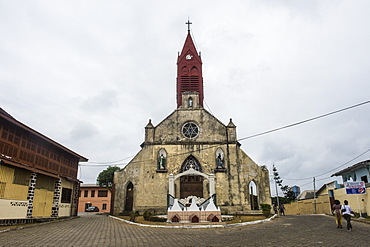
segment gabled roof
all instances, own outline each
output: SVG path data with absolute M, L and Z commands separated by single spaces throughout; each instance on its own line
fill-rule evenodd
M 353 171 L 363 167 L 369 167 L 370 165 L 370 160 L 365 160 L 367 161 L 363 161 L 351 166 L 344 169 L 338 172 L 331 175 L 332 176 L 339 176 L 351 171 Z
M 303 191 L 299 196 L 298 194 L 297 200 L 301 200 L 310 199 L 314 198 L 314 194 L 315 194 L 314 190 L 307 190 Z
M 178 57 L 178 62 L 177 60 L 178 64 L 180 60 L 183 59 L 184 59 L 185 55 L 189 53 L 193 54 L 194 58 L 198 60 L 202 63 L 201 61 L 201 57 L 198 54 L 198 53 L 191 36 L 189 31 L 188 33 L 183 47 L 183 48 L 179 56 Z
M 14 119 L 12 116 L 0 107 L 0 114 L 4 115 L 10 118 Z
M 77 157 L 78 157 L 80 162 L 86 162 L 89 160 L 88 159 L 82 156 L 67 148 L 53 140 L 35 130 L 31 128 L 17 120 L 4 110 L 1 107 L 0 109 L 0 117 L 1 117 L 15 125 L 29 132 L 30 132 L 44 140 L 69 153 Z

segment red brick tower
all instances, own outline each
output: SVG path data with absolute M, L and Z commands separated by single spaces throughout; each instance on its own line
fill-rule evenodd
M 188 91 L 195 91 L 199 93 L 199 103 L 203 108 L 203 87 L 202 66 L 202 62 L 200 54 L 198 54 L 190 34 L 190 26 L 191 22 L 188 21 L 186 24 L 188 25 L 188 33 L 182 50 L 178 57 L 177 64 L 177 107 L 180 107 L 182 104 L 182 98 L 181 93 Z

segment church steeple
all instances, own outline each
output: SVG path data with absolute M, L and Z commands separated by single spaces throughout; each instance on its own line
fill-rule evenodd
M 186 24 L 188 25 L 188 32 L 183 48 L 181 52 L 178 56 L 177 65 L 177 107 L 179 108 L 182 104 L 182 93 L 189 91 L 194 91 L 199 93 L 199 103 L 203 108 L 203 87 L 202 66 L 202 62 L 200 54 L 198 54 L 190 34 L 190 24 L 192 24 L 189 20 Z

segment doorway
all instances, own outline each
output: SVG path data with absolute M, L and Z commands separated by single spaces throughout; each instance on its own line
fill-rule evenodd
M 186 176 L 182 176 L 180 179 L 180 198 L 185 198 L 189 196 L 196 196 L 202 198 L 203 198 L 203 182 L 204 178 L 202 176 L 196 175 L 188 175 Z
M 259 209 L 258 200 L 257 186 L 256 185 L 254 182 L 255 181 L 251 181 L 249 186 L 250 190 L 250 200 L 251 210 L 257 210 Z
M 134 188 L 132 183 L 130 182 L 127 186 L 126 191 L 126 195 L 125 206 L 124 211 L 126 211 L 131 212 L 133 209 L 133 188 Z

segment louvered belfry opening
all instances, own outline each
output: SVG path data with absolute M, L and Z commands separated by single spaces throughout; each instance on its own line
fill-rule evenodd
M 182 71 L 183 73 L 180 78 L 180 92 L 182 93 L 188 91 L 195 91 L 199 92 L 200 90 L 200 78 L 198 69 L 195 66 L 191 68 L 190 74 L 188 68 L 184 67 Z
M 182 104 L 182 93 L 190 91 L 199 93 L 199 105 L 203 107 L 203 87 L 202 66 L 202 62 L 200 54 L 195 47 L 192 38 L 189 32 L 185 41 L 184 46 L 181 53 L 179 54 L 177 64 L 177 105 L 179 108 Z

